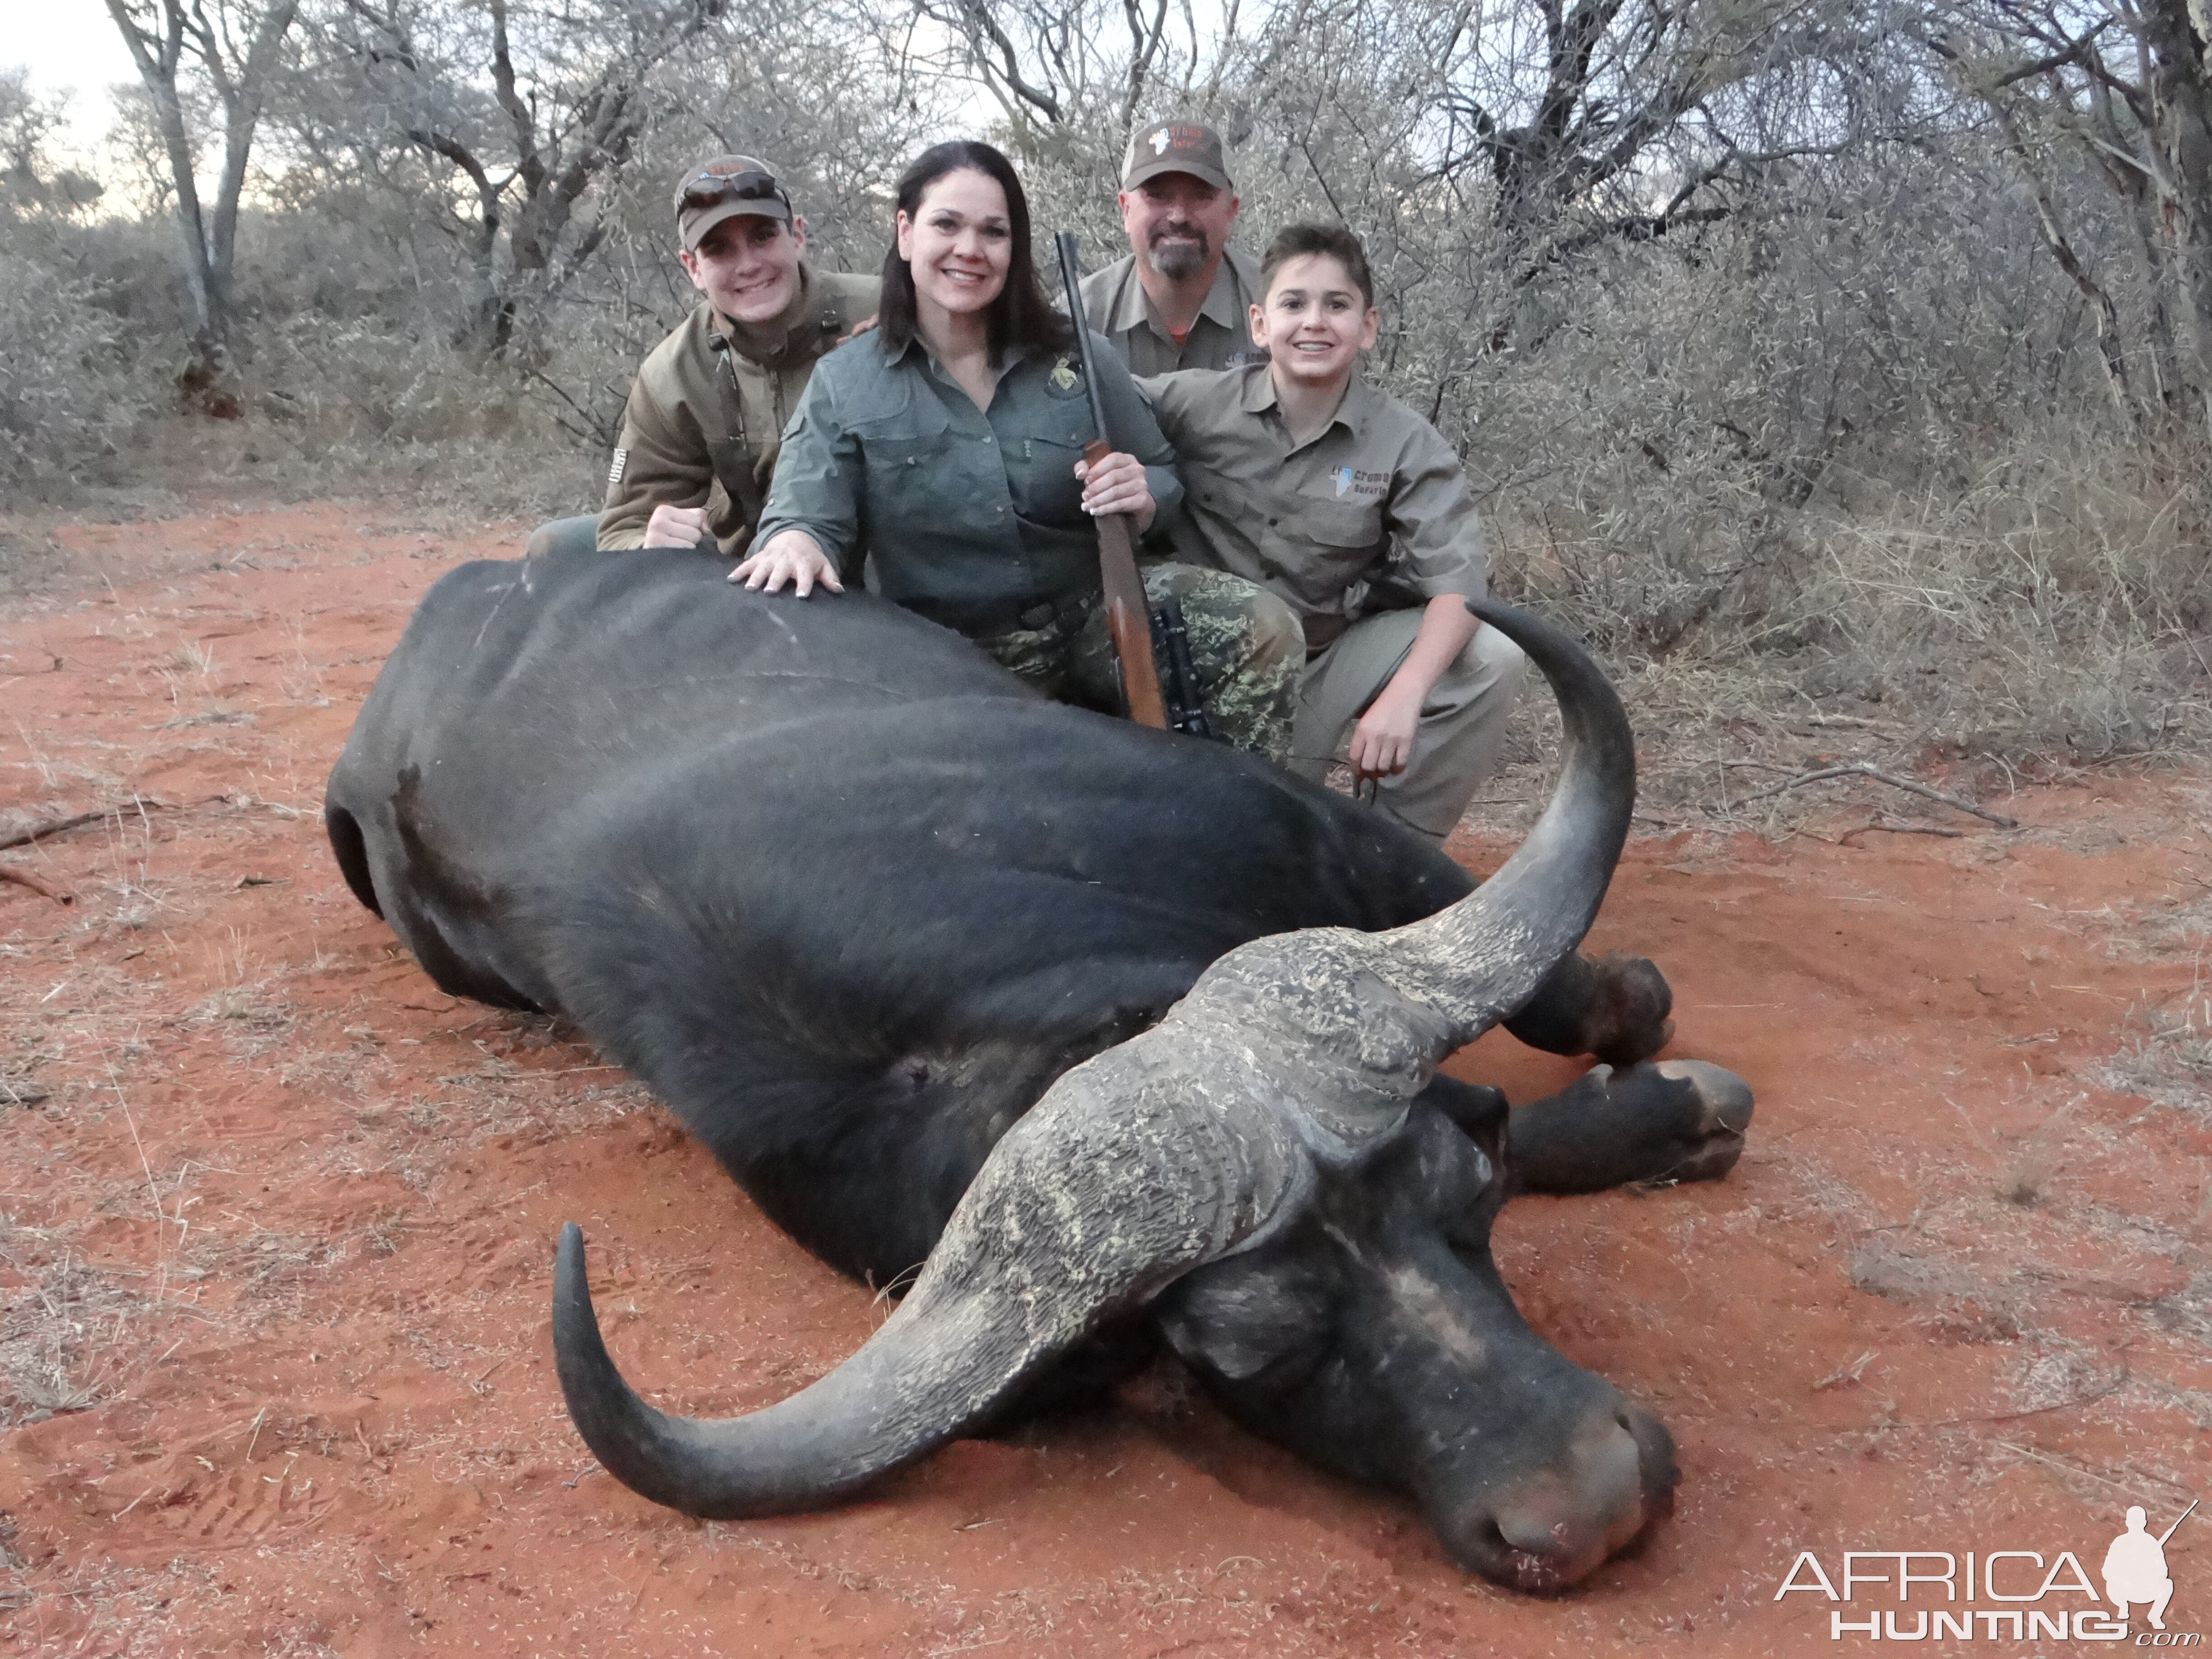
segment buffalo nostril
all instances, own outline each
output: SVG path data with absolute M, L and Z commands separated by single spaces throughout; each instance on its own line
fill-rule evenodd
M 1560 1565 L 1569 1583 L 1589 1571 L 1640 1532 L 1646 1518 L 1641 1451 L 1631 1426 L 1612 1413 L 1577 1437 L 1550 1476 L 1532 1481 L 1498 1505 L 1495 1524 L 1510 1548 L 1548 1559 Z

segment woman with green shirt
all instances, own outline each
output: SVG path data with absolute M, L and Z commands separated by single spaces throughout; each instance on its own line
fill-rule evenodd
M 1047 694 L 1105 708 L 1118 704 L 1101 594 L 1094 514 L 1128 513 L 1141 532 L 1180 500 L 1171 452 L 1115 353 L 1094 336 L 1088 356 L 1119 450 L 1089 467 L 1081 459 L 1091 419 L 1068 322 L 1047 301 L 1033 267 L 1027 204 L 1010 162 L 990 145 L 957 141 L 927 150 L 902 177 L 878 329 L 823 358 L 787 428 L 752 553 L 732 574 L 754 589 L 839 592 L 868 557 L 883 595 L 962 633 Z M 1288 751 L 1290 688 L 1304 654 L 1294 618 L 1265 591 L 1225 573 L 1163 564 L 1144 573 L 1149 598 L 1181 598 L 1213 730 L 1234 744 L 1278 756 Z
M 1298 678 L 1291 767 L 1318 780 L 1338 758 L 1379 785 L 1377 804 L 1399 822 L 1438 842 L 1449 835 L 1495 761 L 1527 661 L 1509 639 L 1478 623 L 1463 602 L 1486 592 L 1482 530 L 1457 455 L 1428 422 L 1358 376 L 1358 356 L 1374 345 L 1380 324 L 1360 240 L 1344 227 L 1299 225 L 1277 235 L 1262 260 L 1263 299 L 1250 308 L 1251 337 L 1272 361 L 1244 368 L 1179 371 L 1139 382 L 1176 453 L 1185 501 L 1173 532 L 1179 557 L 1262 584 L 1299 616 L 1309 659 Z

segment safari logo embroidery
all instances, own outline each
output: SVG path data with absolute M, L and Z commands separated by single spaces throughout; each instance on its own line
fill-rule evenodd
M 1056 363 L 1048 378 L 1050 385 L 1055 389 L 1063 392 L 1072 390 L 1077 385 L 1078 376 L 1067 358 L 1062 357 Z
M 1341 497 L 1352 486 L 1354 481 L 1354 472 L 1352 468 L 1346 466 L 1337 468 L 1332 475 L 1336 495 Z
M 1163 155 L 1170 146 L 1172 141 L 1170 130 L 1164 127 L 1154 133 L 1150 142 L 1157 155 Z

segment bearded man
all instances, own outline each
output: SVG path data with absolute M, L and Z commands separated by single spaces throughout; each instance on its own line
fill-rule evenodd
M 1255 347 L 1247 319 L 1262 289 L 1256 264 L 1228 240 L 1240 205 L 1225 168 L 1222 140 L 1212 127 L 1171 120 L 1143 129 L 1129 143 L 1117 199 L 1132 253 L 1084 280 L 1080 290 L 1088 322 L 1118 347 L 1132 374 L 1143 378 L 1179 369 L 1238 368 L 1267 361 L 1267 353 Z

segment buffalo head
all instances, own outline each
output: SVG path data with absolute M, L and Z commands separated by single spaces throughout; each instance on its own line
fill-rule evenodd
M 575 1228 L 562 1233 L 553 1314 L 558 1371 L 574 1421 L 607 1469 L 643 1495 L 702 1518 L 759 1516 L 831 1504 L 991 1418 L 1027 1384 L 1106 1323 L 1143 1311 L 1240 1421 L 1321 1463 L 1412 1495 L 1454 1557 L 1474 1571 L 1527 1590 L 1557 1590 L 1585 1576 L 1668 1509 L 1675 1477 L 1667 1431 L 1599 1378 L 1574 1366 L 1522 1322 L 1489 1255 L 1489 1229 L 1505 1195 L 1504 1103 L 1494 1092 L 1435 1078 L 1440 1060 L 1518 1009 L 1592 921 L 1626 833 L 1634 791 L 1632 743 L 1622 708 L 1595 665 L 1565 636 L 1525 614 L 1482 604 L 1474 608 L 1527 648 L 1559 696 L 1565 732 L 1562 776 L 1529 840 L 1489 883 L 1437 915 L 1384 933 L 1320 929 L 1262 938 L 1222 956 L 1157 1026 L 1073 1068 L 997 1143 L 902 1306 L 860 1350 L 827 1376 L 773 1407 L 728 1422 L 674 1419 L 649 1407 L 625 1384 L 601 1343 Z

